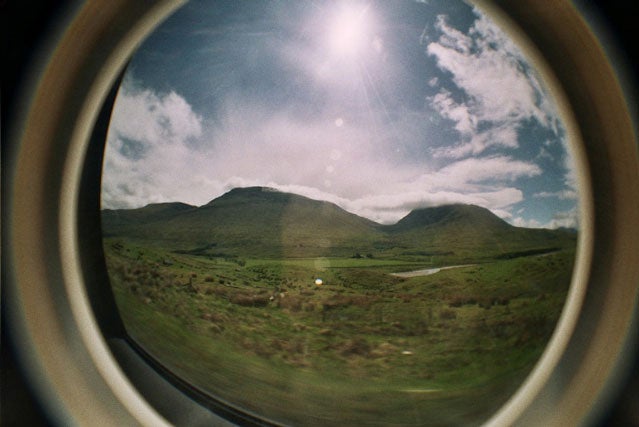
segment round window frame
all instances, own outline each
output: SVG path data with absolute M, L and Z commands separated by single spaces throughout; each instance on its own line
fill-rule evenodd
M 135 389 L 113 355 L 91 303 L 87 269 L 96 267 L 78 255 L 84 237 L 78 225 L 80 215 L 99 215 L 78 210 L 89 142 L 101 109 L 114 82 L 138 44 L 165 17 L 183 3 L 176 0 L 139 4 L 119 0 L 90 2 L 78 8 L 57 41 L 32 88 L 30 105 L 11 141 L 17 147 L 11 161 L 7 207 L 8 315 L 19 356 L 48 411 L 63 423 L 89 424 L 97 418 L 117 424 L 165 425 L 167 420 Z M 532 58 L 546 69 L 541 71 L 566 103 L 565 111 L 574 121 L 573 137 L 582 141 L 575 148 L 582 175 L 579 259 L 567 308 L 542 358 L 519 392 L 487 422 L 494 425 L 521 423 L 564 425 L 595 418 L 606 408 L 631 355 L 631 341 L 636 329 L 639 283 L 639 196 L 639 167 L 635 126 L 622 88 L 603 48 L 573 4 L 567 1 L 557 2 L 550 8 L 533 0 L 519 1 L 496 0 L 477 3 L 508 28 L 518 28 L 530 44 Z

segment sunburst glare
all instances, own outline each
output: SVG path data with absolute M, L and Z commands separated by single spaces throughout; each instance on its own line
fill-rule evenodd
M 372 38 L 371 32 L 372 28 L 372 21 L 370 15 L 368 6 L 360 4 L 350 3 L 346 3 L 341 5 L 333 16 L 331 21 L 328 25 L 328 40 L 330 49 L 332 53 L 339 57 L 346 58 L 354 58 L 368 46 Z

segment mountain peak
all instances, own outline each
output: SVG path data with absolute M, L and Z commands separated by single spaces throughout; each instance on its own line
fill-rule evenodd
M 252 186 L 248 187 L 236 187 L 230 190 L 226 194 L 243 194 L 260 193 L 264 192 L 269 193 L 280 193 L 282 192 L 272 187 L 262 186 Z
M 429 207 L 416 209 L 412 211 L 393 226 L 396 231 L 401 231 L 437 225 L 443 225 L 452 223 L 467 224 L 477 226 L 500 227 L 508 227 L 509 225 L 486 208 L 470 204 L 449 204 L 435 207 Z
M 222 201 L 235 200 L 239 201 L 249 198 L 253 199 L 255 197 L 265 196 L 277 194 L 280 195 L 284 195 L 288 194 L 271 187 L 255 186 L 250 187 L 237 187 L 232 189 L 220 196 L 210 201 L 206 206 Z

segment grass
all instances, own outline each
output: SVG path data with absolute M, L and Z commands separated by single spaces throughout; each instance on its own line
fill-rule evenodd
M 562 309 L 570 280 L 575 250 L 494 260 L 431 275 L 404 279 L 388 273 L 434 266 L 432 257 L 360 258 L 344 257 L 275 259 L 203 256 L 172 252 L 161 248 L 138 245 L 124 239 L 105 239 L 108 268 L 116 299 L 127 329 L 134 339 L 169 368 L 204 391 L 279 422 L 309 425 L 362 425 L 383 423 L 397 425 L 452 425 L 480 423 L 496 410 L 522 382 L 544 349 Z M 320 287 L 314 283 L 318 276 L 324 281 Z

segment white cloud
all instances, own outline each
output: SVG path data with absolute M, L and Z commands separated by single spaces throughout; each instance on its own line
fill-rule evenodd
M 104 208 L 121 208 L 138 207 L 148 203 L 181 200 L 187 202 L 193 202 L 193 193 L 198 191 L 192 186 L 193 178 L 187 165 L 198 160 L 190 144 L 202 135 L 202 119 L 192 109 L 185 99 L 174 92 L 162 95 L 153 92 L 147 89 L 138 89 L 132 81 L 125 81 L 122 87 L 115 104 L 106 143 L 102 190 L 102 203 Z
M 395 147 L 372 129 L 355 123 L 347 117 L 303 121 L 284 111 L 274 112 L 254 104 L 244 104 L 236 100 L 227 104 L 221 119 L 209 129 L 183 98 L 176 94 L 161 96 L 149 90 L 131 90 L 124 87 L 119 96 L 106 147 L 102 199 L 104 208 L 130 208 L 158 202 L 175 201 L 201 205 L 235 187 L 267 186 L 313 198 L 332 202 L 351 212 L 383 223 L 393 223 L 416 208 L 452 203 L 470 203 L 488 208 L 506 218 L 509 207 L 523 199 L 522 191 L 510 183 L 517 178 L 539 175 L 540 171 L 536 165 L 503 156 L 464 159 L 437 168 L 424 163 L 408 165 L 394 159 Z M 143 145 L 143 156 L 131 156 L 123 147 L 131 140 Z
M 551 160 L 554 159 L 554 158 L 546 148 L 546 147 L 548 145 L 544 144 L 545 146 L 542 146 L 539 151 L 538 155 L 536 157 L 537 159 L 541 159 L 543 158 Z
M 460 159 L 472 155 L 476 156 L 482 153 L 490 146 L 495 146 L 509 148 L 518 148 L 518 136 L 516 126 L 507 124 L 493 127 L 481 132 L 467 132 L 468 136 L 465 141 L 459 144 L 448 147 L 440 147 L 435 151 L 434 156 L 440 158 L 447 158 Z
M 296 117 L 295 113 L 283 111 L 268 111 L 268 107 L 230 103 L 226 108 L 223 121 L 207 133 L 211 171 L 218 177 L 240 176 L 249 179 L 321 189 L 344 197 L 353 198 L 374 188 L 383 188 L 390 183 L 406 180 L 417 173 L 416 166 L 399 166 L 395 147 L 386 136 L 363 124 L 357 123 L 347 116 L 303 118 Z
M 439 150 L 438 155 L 457 158 L 482 152 L 492 144 L 513 148 L 518 147 L 517 130 L 522 121 L 534 119 L 543 126 L 556 129 L 557 113 L 548 96 L 544 94 L 537 78 L 526 64 L 522 54 L 515 44 L 493 23 L 483 14 L 479 14 L 468 35 L 448 25 L 445 17 L 439 16 L 436 27 L 441 34 L 438 40 L 427 45 L 427 53 L 436 58 L 438 66 L 452 75 L 452 80 L 464 95 L 464 102 L 455 102 L 450 92 L 443 90 L 438 94 L 428 99 L 432 107 L 444 117 L 454 121 L 456 129 L 462 137 L 462 143 L 456 147 Z M 498 134 L 507 134 L 506 138 L 494 138 L 494 129 L 499 129 Z M 478 128 L 483 123 L 482 131 Z
M 525 75 L 518 68 L 518 64 L 514 59 L 510 58 L 495 50 L 485 50 L 475 54 L 465 51 L 460 51 L 442 44 L 440 39 L 440 43 L 431 43 L 428 47 L 428 53 L 436 57 L 440 67 L 452 73 L 455 84 L 469 95 L 472 101 L 472 111 L 481 120 L 491 121 L 518 120 L 537 115 L 534 92 Z
M 511 220 L 512 224 L 518 227 L 535 228 L 546 228 L 538 221 L 534 219 L 524 219 L 521 217 L 516 217 Z
M 477 118 L 475 114 L 471 113 L 470 108 L 466 105 L 457 103 L 453 100 L 449 91 L 442 89 L 439 93 L 429 99 L 431 104 L 442 116 L 455 122 L 455 129 L 462 134 L 465 135 L 474 133 L 477 125 Z
M 163 95 L 157 94 L 147 89 L 142 90 L 132 87 L 132 84 L 125 84 L 113 110 L 111 133 L 115 133 L 114 137 L 118 138 L 122 137 L 152 145 L 160 143 L 183 143 L 200 136 L 202 131 L 202 118 L 195 114 L 184 98 L 174 92 Z
M 521 217 L 516 217 L 511 220 L 512 224 L 519 227 L 555 229 L 560 228 L 569 228 L 578 229 L 579 223 L 579 215 L 577 209 L 576 208 L 568 210 L 556 212 L 548 222 L 542 223 L 535 219 L 525 219 Z
M 559 227 L 568 228 L 578 228 L 579 222 L 579 217 L 578 210 L 575 208 L 570 210 L 558 212 L 554 214 L 551 220 L 544 228 L 561 228 Z
M 185 100 L 177 94 L 161 96 L 147 89 L 135 91 L 124 85 L 117 100 L 106 147 L 102 197 L 103 208 L 129 208 L 162 201 L 179 201 L 202 205 L 232 187 L 256 185 L 293 186 L 322 189 L 321 199 L 340 197 L 354 198 L 375 188 L 383 188 L 391 183 L 403 181 L 416 174 L 416 170 L 399 167 L 393 159 L 394 147 L 390 146 L 372 129 L 352 123 L 347 116 L 304 120 L 283 111 L 269 111 L 267 107 L 229 101 L 221 120 L 212 127 L 206 126 Z M 132 156 L 127 145 L 139 145 L 138 155 Z
M 440 14 L 437 18 L 436 26 L 442 33 L 439 41 L 439 45 L 457 52 L 465 54 L 469 54 L 473 45 L 473 41 L 471 37 L 469 37 L 460 31 L 448 25 L 446 21 L 446 17 Z
M 567 189 L 554 192 L 546 192 L 546 191 L 535 193 L 532 197 L 541 198 L 557 198 L 563 200 L 577 200 L 578 196 L 577 192 L 571 189 Z
M 513 159 L 506 156 L 492 156 L 483 158 L 475 157 L 469 158 L 452 163 L 439 170 L 436 174 L 428 175 L 425 178 L 429 179 L 442 186 L 462 186 L 466 188 L 470 185 L 488 182 L 490 183 L 511 181 L 521 177 L 532 177 L 541 174 L 541 169 L 535 164 Z

